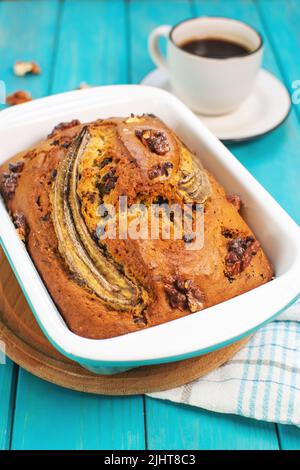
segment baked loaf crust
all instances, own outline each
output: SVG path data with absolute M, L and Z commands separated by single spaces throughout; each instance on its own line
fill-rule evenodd
M 220 184 L 203 167 L 172 131 L 153 115 L 144 115 L 137 117 L 105 119 L 83 125 L 77 120 L 57 126 L 47 138 L 36 146 L 17 155 L 0 167 L 0 189 L 13 221 L 52 297 L 68 326 L 76 334 L 90 338 L 106 338 L 120 335 L 163 323 L 219 303 L 250 290 L 273 279 L 273 270 L 258 241 L 240 214 L 240 201 L 238 196 L 227 196 Z M 184 233 L 179 239 L 163 239 L 161 230 L 157 239 L 121 239 L 120 234 L 114 239 L 100 239 L 99 227 L 108 214 L 99 213 L 99 204 L 113 204 L 119 218 L 118 201 L 120 196 L 126 196 L 128 206 L 143 202 L 149 211 L 150 204 L 190 204 L 193 221 L 196 204 L 204 210 L 204 244 L 202 248 L 191 249 L 195 240 Z

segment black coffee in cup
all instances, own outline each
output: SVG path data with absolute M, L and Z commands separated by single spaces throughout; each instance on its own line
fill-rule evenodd
M 200 17 L 183 21 L 174 27 L 163 25 L 155 29 L 149 37 L 149 48 L 153 59 L 156 65 L 167 73 L 173 93 L 196 113 L 213 116 L 223 115 L 233 112 L 251 94 L 262 60 L 263 46 L 262 37 L 255 29 L 243 22 L 228 18 L 214 17 Z M 159 37 L 165 37 L 167 41 L 167 52 L 166 56 L 162 53 L 159 41 Z
M 179 45 L 180 48 L 189 53 L 195 55 L 208 58 L 223 59 L 243 56 L 247 55 L 252 51 L 243 45 L 226 39 L 212 38 L 200 38 L 198 39 L 190 39 L 186 41 Z

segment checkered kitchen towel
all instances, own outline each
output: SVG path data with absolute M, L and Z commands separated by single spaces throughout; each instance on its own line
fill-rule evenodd
M 209 374 L 189 384 L 163 392 L 149 394 L 153 397 L 191 405 L 222 413 L 233 413 L 261 420 L 300 426 L 300 300 L 278 317 L 277 321 L 268 324 L 259 330 L 250 340 L 248 344 L 227 363 Z

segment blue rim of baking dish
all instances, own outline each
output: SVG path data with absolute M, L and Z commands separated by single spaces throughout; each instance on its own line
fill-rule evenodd
M 132 368 L 149 365 L 161 364 L 179 361 L 203 355 L 218 349 L 223 348 L 251 334 L 271 321 L 293 304 L 296 300 L 300 298 L 300 292 L 285 306 L 268 319 L 251 329 L 244 332 L 225 341 L 218 343 L 206 348 L 179 355 L 171 356 L 164 358 L 149 359 L 137 361 L 104 361 L 93 359 L 87 359 L 68 353 L 51 338 L 43 326 L 32 304 L 29 296 L 3 242 L 0 236 L 0 244 L 16 277 L 28 304 L 43 333 L 54 347 L 65 356 L 82 365 L 96 365 L 110 368 L 108 367 Z

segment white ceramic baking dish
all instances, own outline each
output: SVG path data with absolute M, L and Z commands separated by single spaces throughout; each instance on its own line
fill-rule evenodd
M 244 203 L 243 214 L 275 267 L 276 280 L 230 300 L 197 313 L 148 329 L 105 340 L 86 339 L 72 333 L 67 327 L 36 270 L 24 246 L 17 236 L 4 204 L 0 200 L 0 229 L 1 243 L 35 316 L 47 337 L 62 353 L 89 369 L 99 373 L 112 373 L 142 365 L 169 362 L 196 356 L 224 346 L 248 334 L 271 319 L 297 298 L 300 292 L 300 229 L 286 213 L 225 147 L 216 139 L 184 104 L 167 92 L 149 87 L 132 85 L 102 87 L 70 92 L 53 96 L 5 110 L 0 113 L 0 163 L 17 152 L 44 138 L 56 123 L 76 118 L 86 121 L 117 115 L 124 116 L 131 114 L 154 113 L 167 123 L 200 158 L 205 166 L 212 171 L 228 192 L 240 194 Z

